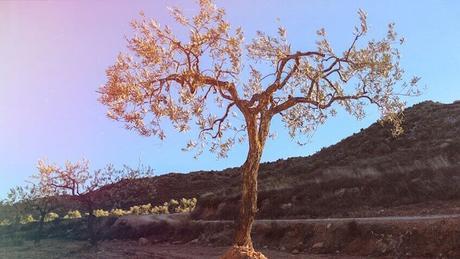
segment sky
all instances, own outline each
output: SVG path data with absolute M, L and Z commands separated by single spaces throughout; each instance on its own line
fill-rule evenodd
M 15 1 L 3 0 L 0 5 L 0 200 L 11 187 L 23 184 L 28 177 L 37 173 L 37 160 L 43 159 L 56 164 L 87 158 L 95 170 L 109 163 L 119 166 L 127 165 L 135 167 L 140 164 L 151 166 L 157 175 L 170 172 L 184 173 L 199 170 L 216 170 L 239 166 L 245 161 L 247 147 L 243 145 L 236 146 L 229 154 L 228 159 L 217 159 L 214 154 L 204 154 L 198 159 L 193 159 L 193 153 L 180 151 L 193 132 L 183 134 L 171 132 L 165 141 L 139 136 L 136 132 L 126 130 L 121 123 L 112 121 L 105 116 L 105 107 L 98 102 L 97 89 L 106 82 L 105 70 L 113 63 L 118 53 L 126 51 L 126 36 L 133 35 L 129 22 L 138 17 L 140 11 L 164 24 L 177 28 L 168 14 L 167 6 L 180 6 L 190 13 L 198 9 L 194 1 L 136 0 L 127 1 L 105 0 L 96 1 L 82 0 Z M 217 6 L 226 8 L 228 20 L 234 25 L 243 27 L 247 41 L 259 30 L 273 34 L 280 23 L 287 28 L 289 41 L 301 50 L 313 49 L 316 29 L 324 27 L 334 48 L 344 48 L 351 42 L 353 27 L 359 22 L 356 13 L 359 7 L 368 13 L 370 37 L 380 38 L 384 36 L 389 22 L 396 22 L 396 31 L 407 40 L 402 49 L 401 65 L 406 70 L 406 80 L 415 75 L 422 77 L 420 83 L 424 88 L 423 95 L 406 99 L 408 106 L 426 100 L 449 103 L 460 99 L 458 78 L 460 62 L 460 1 L 331 1 L 325 0 L 293 1 L 257 0 L 251 1 L 237 0 L 232 1 L 216 1 Z M 267 162 L 289 157 L 310 155 L 324 147 L 331 145 L 378 120 L 378 113 L 372 108 L 365 119 L 358 121 L 343 112 L 320 127 L 303 147 L 290 140 L 286 130 L 278 120 L 273 123 L 272 130 L 278 132 L 276 139 L 268 141 L 262 159 Z

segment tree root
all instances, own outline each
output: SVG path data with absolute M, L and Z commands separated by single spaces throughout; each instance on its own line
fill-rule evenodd
M 253 248 L 251 248 L 244 246 L 231 246 L 226 252 L 220 259 L 267 259 L 267 257 L 265 256 L 260 252 L 255 251 Z

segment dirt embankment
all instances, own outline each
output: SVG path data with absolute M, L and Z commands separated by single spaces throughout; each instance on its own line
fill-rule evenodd
M 397 257 L 437 257 L 441 255 L 445 257 L 460 257 L 460 218 L 424 218 L 415 220 L 396 220 L 382 221 L 374 220 L 362 221 L 346 220 L 319 222 L 263 221 L 254 223 L 253 238 L 256 248 L 274 250 L 296 254 L 317 254 L 380 257 L 384 256 Z M 234 224 L 230 222 L 179 221 L 166 223 L 153 222 L 143 227 L 132 227 L 126 222 L 123 228 L 111 232 L 112 236 L 119 238 L 125 237 L 135 238 L 146 237 L 150 242 L 157 243 L 167 242 L 219 246 L 229 246 L 232 242 Z M 148 228 L 152 232 L 145 232 Z

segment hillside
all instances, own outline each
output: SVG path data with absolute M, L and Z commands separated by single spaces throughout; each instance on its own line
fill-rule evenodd
M 262 164 L 260 168 L 259 185 L 259 218 L 316 217 L 362 215 L 370 215 L 399 206 L 432 202 L 456 202 L 460 197 L 460 103 L 444 104 L 427 101 L 405 109 L 404 134 L 396 138 L 392 136 L 389 127 L 376 123 L 345 139 L 308 157 L 297 157 Z M 120 207 L 127 207 L 134 204 L 145 203 L 159 204 L 172 198 L 191 197 L 198 197 L 198 207 L 195 211 L 195 217 L 210 219 L 233 219 L 237 213 L 240 178 L 238 168 L 232 168 L 221 171 L 204 171 L 181 174 L 174 173 L 138 180 L 134 183 L 118 183 L 127 185 Z M 113 206 L 107 201 L 104 207 Z

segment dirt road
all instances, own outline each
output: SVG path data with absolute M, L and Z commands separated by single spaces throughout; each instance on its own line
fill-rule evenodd
M 0 247 L 0 258 L 17 259 L 50 259 L 54 258 L 87 259 L 120 259 L 124 258 L 131 259 L 216 259 L 226 251 L 227 247 L 219 247 L 205 246 L 186 244 L 153 244 L 141 245 L 135 241 L 122 241 L 118 240 L 102 241 L 97 248 L 89 248 L 87 242 L 80 241 L 48 239 L 42 241 L 41 246 L 37 247 L 32 244 L 32 242 L 27 242 L 21 246 L 7 247 Z M 365 257 L 342 256 L 320 255 L 313 255 L 299 254 L 295 255 L 285 252 L 277 251 L 266 249 L 260 250 L 269 258 L 277 258 L 298 259 L 309 258 L 313 259 L 336 258 L 363 258 Z

